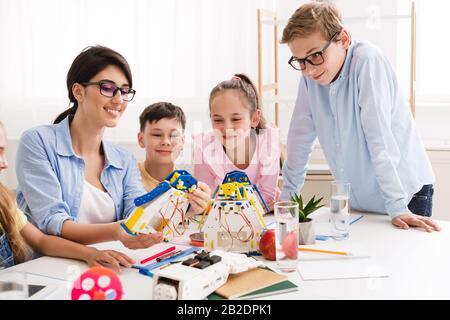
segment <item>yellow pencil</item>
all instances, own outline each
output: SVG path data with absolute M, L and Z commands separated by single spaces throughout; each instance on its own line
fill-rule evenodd
M 353 254 L 350 253 L 337 251 L 325 250 L 309 248 L 305 248 L 301 247 L 297 249 L 300 251 L 310 252 L 325 253 L 332 254 L 343 255 L 348 256 Z

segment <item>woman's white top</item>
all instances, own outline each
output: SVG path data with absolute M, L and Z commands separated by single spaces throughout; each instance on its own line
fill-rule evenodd
M 108 223 L 116 221 L 115 206 L 113 200 L 109 194 L 101 190 L 84 180 L 84 184 L 80 206 L 77 217 L 77 222 L 87 224 L 104 223 Z

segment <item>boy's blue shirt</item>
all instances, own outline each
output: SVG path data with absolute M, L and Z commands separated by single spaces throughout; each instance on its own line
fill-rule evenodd
M 317 137 L 335 180 L 344 180 L 351 183 L 351 194 L 350 203 L 353 209 L 375 212 L 388 213 L 392 218 L 409 212 L 407 206 L 413 195 L 421 189 L 423 185 L 434 183 L 434 175 L 410 110 L 405 102 L 395 73 L 387 59 L 377 48 L 366 42 L 353 41 L 348 49 L 346 58 L 340 74 L 336 80 L 328 85 L 321 85 L 306 77 L 302 77 L 299 84 L 298 95 L 288 134 L 287 147 L 287 159 L 283 167 L 284 187 L 281 198 L 286 199 L 303 185 L 306 173 L 308 159 L 313 147 L 314 142 Z
M 69 117 L 66 117 L 60 124 L 35 127 L 24 132 L 19 143 L 16 162 L 16 172 L 18 180 L 17 201 L 19 208 L 26 213 L 37 226 L 43 231 L 50 234 L 60 235 L 62 227 L 64 221 L 69 220 L 75 221 L 80 205 L 83 187 L 84 175 L 84 160 L 76 155 L 72 147 L 69 123 Z M 128 216 L 134 209 L 134 198 L 145 193 L 135 159 L 131 152 L 104 141 L 102 142 L 105 159 L 105 165 L 100 177 L 101 182 L 115 203 L 116 220 L 121 220 Z

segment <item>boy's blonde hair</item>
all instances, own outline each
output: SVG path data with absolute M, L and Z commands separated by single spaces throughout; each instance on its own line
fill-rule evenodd
M 303 37 L 301 38 L 307 37 L 316 32 L 319 31 L 322 36 L 325 40 L 329 40 L 337 33 L 343 29 L 342 16 L 337 7 L 331 2 L 326 1 L 322 2 L 316 1 L 311 1 L 298 8 L 290 18 L 285 28 L 284 27 L 281 43 L 290 43 L 296 38 Z M 340 40 L 338 38 L 333 41 Z

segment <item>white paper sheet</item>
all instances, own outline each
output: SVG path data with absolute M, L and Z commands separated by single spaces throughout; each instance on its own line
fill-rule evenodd
M 389 276 L 382 267 L 373 257 L 365 256 L 356 256 L 352 257 L 335 257 L 311 259 L 300 259 L 298 266 L 298 271 L 303 280 L 320 280 L 343 279 L 373 278 L 376 277 L 387 277 Z

